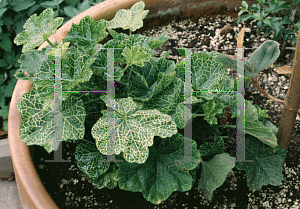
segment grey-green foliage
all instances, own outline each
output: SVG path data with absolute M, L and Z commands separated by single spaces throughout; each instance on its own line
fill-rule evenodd
M 239 60 L 235 60 L 227 56 L 222 54 L 218 54 L 214 60 L 220 63 L 221 63 L 225 66 L 230 66 L 238 72 L 238 73 L 247 77 L 256 77 L 259 73 L 260 72 L 265 69 L 269 66 L 276 61 L 280 54 L 279 46 L 278 42 L 271 40 L 267 40 L 269 41 L 266 41 L 255 50 L 250 57 L 250 60 L 245 63 L 243 63 Z M 243 68 L 238 67 L 240 66 L 244 66 L 244 72 L 242 72 Z
M 273 30 L 274 32 L 274 36 L 271 40 L 278 41 L 282 37 L 285 42 L 288 39 L 296 44 L 297 40 L 295 34 L 298 30 L 300 21 L 295 24 L 295 16 L 292 20 L 290 19 L 292 10 L 295 6 L 299 4 L 300 0 L 286 1 L 282 1 L 274 0 L 270 1 L 264 0 L 257 0 L 258 4 L 253 4 L 250 8 L 245 0 L 241 2 L 242 6 L 238 14 L 239 18 L 238 20 L 238 24 L 245 21 L 253 19 L 257 24 L 258 32 L 259 34 L 263 26 L 267 26 L 266 32 L 264 33 L 265 37 L 269 36 Z M 276 17 L 276 13 L 279 16 L 279 12 L 281 12 L 284 11 L 285 15 L 283 19 L 281 17 Z M 291 28 L 285 27 L 285 25 L 291 26 Z M 268 16 L 268 14 L 272 14 L 272 17 Z
M 184 137 L 178 130 L 185 128 L 189 119 L 193 119 L 191 112 L 185 105 L 184 93 L 185 69 L 183 64 L 166 59 L 168 52 L 163 53 L 160 58 L 152 57 L 153 50 L 163 44 L 169 38 L 164 35 L 152 39 L 138 34 L 128 35 L 108 29 L 113 38 L 102 46 L 98 42 L 106 37 L 106 30 L 108 26 L 134 30 L 141 27 L 146 13 L 143 9 L 145 5 L 141 0 L 128 10 L 119 11 L 111 22 L 103 20 L 97 22 L 87 16 L 82 19 L 78 25 L 73 24 L 65 40 L 60 43 L 52 43 L 56 50 L 62 49 L 61 83 L 63 92 L 70 91 L 105 88 L 109 75 L 105 73 L 112 60 L 107 59 L 107 48 L 120 48 L 114 57 L 121 65 L 114 64 L 116 81 L 115 94 L 109 92 L 91 97 L 87 94 L 62 94 L 61 111 L 54 112 L 54 49 L 47 47 L 40 51 L 32 48 L 34 42 L 20 58 L 21 68 L 15 75 L 20 79 L 31 79 L 33 88 L 21 97 L 17 105 L 22 121 L 20 128 L 20 139 L 27 145 L 36 144 L 42 146 L 49 152 L 57 149 L 59 141 L 82 140 L 87 130 L 91 130 L 91 134 L 95 142 L 93 144 L 81 143 L 76 148 L 75 156 L 79 169 L 92 180 L 92 185 L 100 190 L 105 187 L 112 189 L 118 185 L 121 189 L 134 192 L 142 192 L 144 198 L 154 204 L 164 201 L 175 191 L 183 192 L 191 189 L 196 180 L 196 174 L 202 163 L 201 179 L 198 188 L 203 190 L 206 197 L 210 200 L 214 190 L 222 185 L 231 169 L 235 166 L 234 158 L 223 152 L 224 140 L 219 135 L 215 136 L 214 148 L 204 143 L 198 150 L 195 140 Z M 211 90 L 234 91 L 234 79 L 226 77 L 225 66 L 216 60 L 216 52 L 192 54 L 193 91 L 192 103 L 197 105 L 201 114 L 195 117 L 208 127 L 215 127 L 214 134 L 221 134 L 216 127 L 216 118 L 223 114 L 224 107 L 228 107 L 235 112 L 236 100 L 243 99 L 241 94 L 204 92 L 200 90 Z M 284 149 L 276 146 L 274 137 L 277 130 L 265 120 L 266 112 L 247 102 L 246 107 L 248 121 L 245 125 L 246 132 L 256 137 L 254 142 L 247 148 L 248 158 L 254 159 L 258 153 L 250 151 L 257 148 L 255 143 L 261 142 L 275 148 L 281 153 L 276 159 L 284 159 Z M 252 168 L 242 166 L 239 168 L 251 173 L 247 177 L 247 181 L 253 184 L 252 179 L 261 177 L 250 171 L 257 169 L 263 173 L 263 165 L 268 163 L 268 170 L 277 169 L 274 176 L 277 184 L 282 178 L 278 173 L 281 167 L 271 162 L 274 158 L 265 157 L 262 164 L 251 164 Z M 255 189 L 272 180 L 271 176 L 263 176 L 263 181 L 255 180 Z M 52 15 L 41 15 L 41 20 L 48 23 L 55 22 Z M 115 154 L 116 162 L 110 163 L 104 158 Z M 203 131 L 200 123 L 194 123 L 192 127 Z M 33 39 L 25 37 L 22 43 L 26 45 Z M 93 122 L 87 121 L 87 117 L 94 114 Z M 30 78 L 23 74 L 26 69 L 31 73 Z M 61 118 L 61 124 L 55 120 L 55 114 Z M 200 157 L 210 157 L 212 160 L 205 161 Z M 43 39 L 46 40 L 51 33 L 45 33 Z M 124 17 L 136 17 L 123 22 Z M 53 14 L 52 9 L 47 9 L 48 14 Z M 74 46 L 64 49 L 71 42 Z M 258 65 L 257 70 L 268 64 Z M 34 33 L 29 28 L 27 33 Z M 60 132 L 61 138 L 56 138 Z M 28 69 L 32 65 L 35 69 Z

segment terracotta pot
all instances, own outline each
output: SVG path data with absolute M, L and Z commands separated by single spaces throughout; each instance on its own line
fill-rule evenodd
M 13 93 L 10 105 L 8 121 L 8 135 L 11 155 L 22 208 L 31 209 L 58 208 L 46 190 L 40 179 L 33 163 L 29 147 L 20 141 L 19 132 L 19 127 L 21 122 L 21 118 L 20 114 L 17 110 L 16 105 L 22 95 L 28 92 L 32 86 L 31 82 L 24 80 L 18 80 Z M 145 9 L 150 10 L 144 22 L 144 27 L 141 31 L 156 25 L 163 25 L 167 24 L 172 20 L 179 20 L 188 17 L 195 20 L 204 15 L 215 16 L 221 14 L 236 17 L 241 5 L 241 0 L 184 0 L 144 0 L 145 4 Z M 127 9 L 140 0 L 108 0 L 94 6 L 72 19 L 60 28 L 57 33 L 49 38 L 52 43 L 55 40 L 60 41 L 64 38 L 70 29 L 72 23 L 78 24 L 83 16 L 90 15 L 94 20 L 105 19 L 109 20 L 113 18 L 116 12 L 120 9 Z M 49 44 L 46 42 L 39 47 L 39 50 Z M 246 1 L 251 5 L 257 2 L 254 0 Z

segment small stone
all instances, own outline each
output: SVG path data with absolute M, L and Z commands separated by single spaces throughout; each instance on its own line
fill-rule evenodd
M 44 165 L 43 164 L 39 164 L 38 167 L 40 169 L 44 169 Z

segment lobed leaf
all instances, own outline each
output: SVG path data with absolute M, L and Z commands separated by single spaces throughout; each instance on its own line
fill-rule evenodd
M 198 190 L 203 190 L 204 192 L 205 197 L 209 200 L 211 200 L 213 195 L 213 191 L 217 188 L 223 185 L 230 170 L 231 171 L 233 167 L 234 169 L 235 163 L 235 157 L 230 156 L 228 153 L 221 153 L 223 154 L 218 154 L 213 157 L 214 158 L 209 161 L 201 161 L 202 167 L 201 177 L 198 186 Z
M 79 24 L 77 25 L 73 23 L 71 28 L 67 35 L 64 39 L 64 41 L 69 41 L 73 43 L 73 45 L 87 49 L 95 47 L 97 43 L 101 41 L 106 37 L 108 33 L 105 31 L 107 27 L 108 23 L 108 21 L 104 20 L 95 21 L 88 15 L 81 19 Z
M 197 167 L 197 166 L 201 160 L 199 152 L 197 150 L 196 142 L 182 136 L 182 135 L 178 133 L 170 137 L 163 139 L 157 137 L 154 143 L 154 145 L 149 148 L 149 156 L 147 160 L 144 164 L 131 163 L 127 162 L 115 162 L 119 168 L 117 175 L 120 189 L 135 192 L 142 192 L 144 198 L 154 204 L 156 204 L 167 199 L 171 195 L 173 191 L 178 191 L 183 192 L 191 189 L 192 187 L 193 178 L 188 171 L 192 170 Z M 192 155 L 191 161 L 184 161 L 185 157 L 184 154 L 186 148 Z M 187 140 L 191 145 L 191 147 L 186 147 L 184 141 Z
M 109 189 L 113 189 L 113 188 L 117 187 L 117 182 L 118 184 L 117 177 L 117 170 L 115 165 L 113 163 L 109 168 L 109 170 L 98 178 L 99 179 L 92 179 L 92 184 L 95 188 L 100 189 L 101 189 L 105 187 Z
M 283 178 L 282 172 L 287 152 L 284 148 L 278 146 L 274 148 L 267 146 L 263 143 L 255 138 L 251 136 L 245 138 L 245 160 L 252 160 L 255 162 L 236 162 L 236 169 L 241 170 L 246 170 L 246 175 L 247 185 L 250 189 L 255 191 L 259 190 L 262 186 L 270 184 L 274 186 L 279 186 Z
M 53 17 L 54 13 L 52 9 L 48 8 L 45 10 L 38 16 L 35 14 L 30 16 L 30 17 L 26 22 L 24 25 L 25 32 L 24 30 L 23 32 L 18 34 L 14 40 L 15 45 L 19 45 L 23 44 L 22 53 L 28 52 L 29 51 L 39 46 L 44 43 L 45 40 L 52 35 L 56 33 L 57 29 L 63 22 L 63 18 L 59 17 L 58 17 L 54 19 Z
M 154 96 L 160 94 L 168 86 L 172 83 L 175 78 L 176 74 L 175 70 L 176 66 L 173 61 L 168 60 L 164 58 L 159 58 L 151 57 L 149 61 L 145 63 L 144 67 L 140 67 L 132 66 L 134 74 L 132 74 L 129 82 L 130 84 L 128 87 L 128 96 L 131 97 L 135 100 L 146 102 L 150 100 Z
M 105 173 L 109 168 L 111 163 L 107 162 L 100 162 L 106 160 L 106 156 L 101 154 L 98 149 L 93 147 L 91 144 L 87 143 L 81 143 L 76 146 L 75 157 L 75 159 L 77 163 L 78 168 L 89 178 L 92 179 L 96 179 L 101 175 Z
M 256 107 L 252 105 L 250 101 L 246 100 L 245 103 L 245 133 L 249 134 L 257 138 L 264 143 L 272 147 L 274 147 L 278 146 L 277 142 L 277 138 L 272 129 L 265 127 L 259 119 L 258 113 Z
M 139 110 L 139 106 L 130 98 L 125 98 L 117 99 L 115 109 L 116 113 L 115 118 L 115 126 L 109 124 L 106 130 L 107 117 L 106 110 L 103 110 L 103 115 L 94 125 L 92 129 L 92 136 L 95 138 L 97 147 L 102 154 L 119 154 L 123 151 L 125 160 L 131 163 L 144 163 L 147 159 L 149 151 L 148 152 L 148 147 L 152 145 L 154 136 L 159 136 L 163 138 L 172 136 L 173 134 L 177 133 L 176 125 L 172 120 L 172 118 L 168 115 L 160 113 L 158 110 Z M 108 141 L 106 133 L 107 131 L 113 131 L 114 127 L 117 134 L 115 137 L 115 141 Z M 106 96 L 102 98 L 106 98 Z
M 75 140 L 83 138 L 85 129 L 84 125 L 85 115 L 86 115 L 84 107 L 82 100 L 75 97 L 69 97 L 68 100 L 62 102 L 62 112 L 57 114 L 56 113 L 56 117 L 61 117 L 62 124 L 55 124 L 54 111 L 52 108 L 44 108 L 44 103 L 41 97 L 37 96 L 35 88 L 32 88 L 28 93 L 24 93 L 17 104 L 17 109 L 21 115 L 22 121 L 20 127 L 20 137 L 21 141 L 28 145 L 38 145 L 43 146 L 48 153 L 52 151 L 57 150 L 60 142 L 70 140 Z M 60 135 L 58 134 L 61 133 L 61 138 L 57 142 L 56 134 Z M 60 131 L 59 133 L 54 133 Z
M 195 90 L 210 90 L 215 88 L 212 88 L 216 85 L 219 80 L 224 79 L 227 73 L 226 69 L 221 63 L 217 62 L 213 59 L 217 56 L 215 52 L 211 52 L 210 54 L 202 53 L 201 52 L 196 54 L 192 54 L 192 75 L 193 73 L 192 80 L 193 86 Z
M 126 10 L 124 9 L 118 10 L 114 18 L 111 21 L 110 19 L 108 27 L 109 29 L 118 28 L 129 29 L 133 32 L 143 26 L 143 20 L 146 16 L 148 14 L 149 10 L 143 10 L 145 6 L 145 2 L 141 1 L 133 5 L 130 9 Z
M 249 62 L 250 60 L 250 63 L 258 62 L 259 63 L 254 66 L 254 71 L 257 73 L 263 70 L 276 61 L 276 60 L 280 54 L 279 45 L 280 44 L 274 41 L 270 40 L 268 41 L 266 41 L 255 50 L 251 56 Z

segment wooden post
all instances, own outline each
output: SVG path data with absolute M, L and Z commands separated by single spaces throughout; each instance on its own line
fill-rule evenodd
M 284 104 L 284 109 L 281 118 L 279 129 L 277 136 L 277 141 L 278 145 L 288 150 L 292 135 L 294 131 L 295 123 L 297 114 L 300 107 L 300 28 L 299 28 L 296 47 L 295 55 L 292 70 L 289 87 L 286 98 L 285 97 Z

